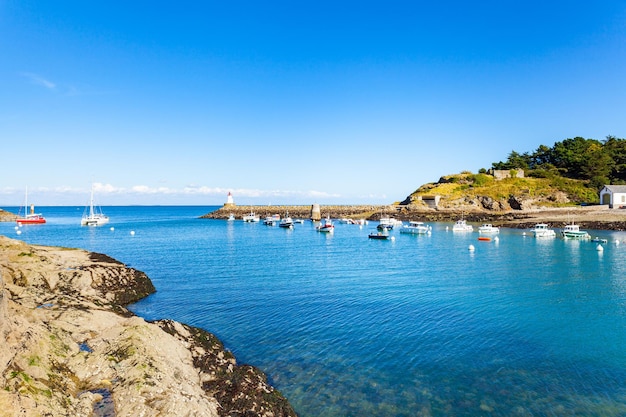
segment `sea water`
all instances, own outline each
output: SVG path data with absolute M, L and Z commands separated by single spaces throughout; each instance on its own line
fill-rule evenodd
M 289 230 L 251 222 L 198 219 L 218 207 L 103 207 L 111 222 L 100 228 L 79 226 L 83 207 L 39 207 L 49 223 L 15 228 L 15 223 L 0 223 L 0 233 L 30 243 L 82 248 L 107 254 L 148 274 L 158 291 L 130 308 L 145 319 L 169 318 L 203 328 L 217 335 L 241 362 L 259 367 L 303 417 L 334 416 L 626 416 L 626 232 L 589 231 L 607 241 L 599 251 L 596 242 L 535 238 L 519 229 L 502 229 L 496 240 L 477 241 L 478 233 L 452 233 L 452 223 L 434 223 L 430 235 L 406 235 L 394 230 L 389 241 L 367 239 L 377 222 L 361 226 L 336 223 L 334 234 L 318 233 L 309 220 Z

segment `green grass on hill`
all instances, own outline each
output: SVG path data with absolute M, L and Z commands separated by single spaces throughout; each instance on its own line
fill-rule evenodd
M 554 206 L 573 205 L 583 203 L 595 204 L 599 202 L 599 197 L 597 191 L 588 187 L 585 181 L 570 179 L 558 176 L 547 178 L 510 178 L 497 180 L 491 175 L 480 173 L 463 172 L 458 174 L 442 177 L 439 182 L 424 184 L 410 196 L 412 197 L 434 195 L 440 195 L 443 200 L 456 200 L 466 198 L 489 197 L 495 200 L 506 200 L 513 196 L 520 198 L 530 198 L 542 202 L 541 204 L 547 206 Z M 556 196 L 565 194 L 569 202 L 564 202 Z

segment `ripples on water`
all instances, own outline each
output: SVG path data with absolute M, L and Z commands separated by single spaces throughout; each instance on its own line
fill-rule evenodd
M 477 242 L 477 233 L 459 235 L 446 230 L 446 224 L 435 224 L 431 237 L 395 234 L 395 241 L 374 241 L 367 238 L 371 226 L 337 225 L 334 235 L 317 234 L 309 222 L 289 230 L 257 224 L 196 219 L 210 209 L 187 207 L 110 207 L 113 230 L 76 227 L 71 209 L 60 208 L 44 227 L 29 228 L 19 237 L 30 242 L 77 247 L 103 252 L 148 273 L 159 291 L 132 307 L 136 313 L 150 319 L 166 317 L 203 327 L 220 337 L 241 362 L 256 365 L 268 374 L 272 383 L 285 394 L 301 416 L 407 416 L 426 415 L 571 416 L 626 416 L 626 392 L 622 386 L 626 376 L 625 246 L 609 243 L 601 254 L 595 250 L 595 243 L 554 240 L 536 240 L 518 230 L 502 230 L 498 242 Z M 596 232 L 609 240 L 626 239 L 625 233 Z M 13 226 L 1 225 L 0 232 L 14 237 Z M 477 250 L 467 251 L 471 243 Z

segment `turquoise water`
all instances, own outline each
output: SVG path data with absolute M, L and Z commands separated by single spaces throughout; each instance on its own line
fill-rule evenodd
M 207 329 L 217 335 L 242 363 L 253 364 L 267 373 L 271 383 L 282 391 L 301 416 L 575 416 L 626 416 L 626 232 L 590 231 L 592 235 L 609 239 L 601 253 L 592 242 L 535 239 L 515 229 L 502 229 L 498 241 L 478 242 L 478 233 L 452 234 L 451 223 L 434 223 L 431 236 L 406 235 L 393 231 L 393 242 L 367 239 L 376 222 L 363 227 L 337 224 L 334 235 L 317 233 L 309 221 L 290 230 L 253 223 L 197 219 L 217 207 L 104 207 L 112 222 L 101 229 L 79 227 L 83 207 L 41 207 L 48 220 L 48 225 L 23 227 L 18 237 L 12 223 L 0 223 L 0 233 L 32 243 L 78 247 L 107 254 L 149 274 L 158 292 L 133 306 L 131 310 L 148 319 L 170 318 Z

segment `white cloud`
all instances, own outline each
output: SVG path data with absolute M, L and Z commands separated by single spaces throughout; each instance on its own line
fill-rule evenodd
M 175 202 L 182 204 L 186 202 L 211 201 L 225 201 L 229 192 L 233 195 L 235 201 L 257 201 L 266 204 L 270 202 L 291 202 L 297 204 L 303 201 L 338 201 L 347 197 L 339 194 L 313 190 L 305 191 L 282 190 L 278 189 L 270 190 L 239 188 L 212 187 L 195 185 L 188 185 L 181 188 L 173 188 L 160 186 L 136 185 L 125 187 L 120 187 L 107 183 L 93 182 L 94 192 L 99 200 L 109 201 L 114 204 L 132 204 L 138 201 L 157 204 L 161 201 L 170 203 Z M 56 187 L 36 187 L 29 190 L 29 195 L 36 195 L 40 205 L 71 204 L 79 204 L 88 197 L 91 190 L 87 187 L 79 188 L 71 186 L 58 186 Z M 9 205 L 14 201 L 21 201 L 24 191 L 13 187 L 0 188 L 0 194 Z M 379 198 L 382 196 L 368 196 L 372 198 Z
M 33 73 L 22 73 L 21 75 L 26 78 L 30 80 L 33 84 L 37 85 L 42 86 L 50 90 L 52 90 L 56 89 L 56 84 L 44 78 L 43 77 Z

